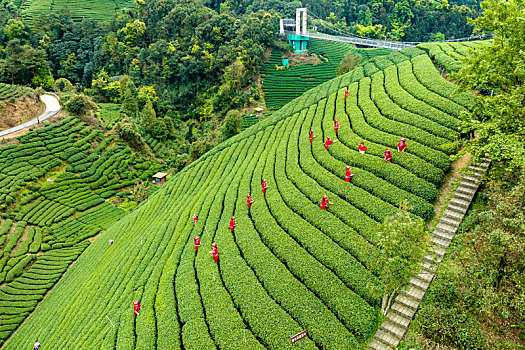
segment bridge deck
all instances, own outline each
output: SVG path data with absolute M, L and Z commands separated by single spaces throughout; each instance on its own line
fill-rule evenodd
M 409 43 L 398 42 L 383 40 L 371 39 L 367 39 L 355 37 L 350 37 L 331 35 L 319 33 L 308 32 L 304 32 L 300 35 L 309 37 L 314 38 L 332 41 L 344 42 L 364 46 L 386 48 L 396 50 L 400 50 L 406 48 L 415 46 L 415 44 Z M 288 31 L 284 31 L 284 34 L 289 34 L 296 35 L 296 32 Z

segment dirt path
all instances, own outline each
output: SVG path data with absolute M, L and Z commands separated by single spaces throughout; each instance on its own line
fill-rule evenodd
M 432 230 L 437 224 L 442 215 L 442 213 L 455 193 L 455 191 L 461 180 L 461 170 L 465 168 L 471 160 L 472 156 L 471 154 L 466 154 L 466 155 L 452 162 L 450 171 L 446 176 L 441 186 L 438 190 L 439 196 L 436 201 L 434 205 L 434 210 L 435 214 L 432 220 L 428 223 L 428 228 Z

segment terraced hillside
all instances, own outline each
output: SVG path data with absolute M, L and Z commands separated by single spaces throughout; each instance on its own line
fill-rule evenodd
M 483 40 L 485 41 L 461 42 L 452 42 L 430 43 L 419 44 L 418 47 L 426 50 L 432 59 L 447 72 L 458 72 L 462 64 L 460 59 L 468 55 L 468 49 L 486 45 L 492 41 L 488 40 Z
M 15 85 L 0 83 L 0 102 L 13 102 L 20 98 L 29 97 L 33 97 L 33 89 L 23 86 Z
M 318 85 L 336 77 L 336 70 L 344 56 L 349 51 L 357 52 L 361 54 L 364 62 L 372 58 L 389 54 L 392 50 L 384 49 L 357 49 L 352 45 L 344 43 L 325 41 L 312 38 L 309 42 L 309 52 L 317 54 L 323 61 L 317 64 L 307 64 L 297 65 L 284 69 L 277 69 L 278 65 L 282 67 L 281 54 L 278 50 L 273 50 L 270 58 L 267 63 L 263 66 L 262 73 L 264 78 L 263 89 L 265 95 L 266 107 L 270 110 L 277 110 L 282 107 L 287 103 L 300 96 L 306 91 Z
M 458 136 L 458 115 L 473 103 L 469 94 L 455 92 L 456 87 L 441 77 L 424 51 L 411 49 L 376 59 L 366 66 L 318 86 L 289 103 L 275 114 L 218 146 L 178 174 L 144 204 L 101 233 L 5 345 L 10 350 L 26 348 L 37 340 L 47 349 L 109 348 L 116 349 L 291 349 L 290 336 L 306 329 L 308 336 L 295 345 L 309 349 L 360 349 L 378 328 L 380 296 L 376 288 L 379 284 L 374 258 L 378 252 L 374 228 L 404 199 L 413 205 L 413 214 L 427 219 L 433 215 L 432 201 L 437 197 L 437 189 L 450 166 L 449 155 Z M 407 153 L 398 153 L 394 148 L 401 136 L 407 139 Z M 319 209 L 319 203 L 325 193 L 332 203 L 326 211 Z M 218 243 L 219 259 L 217 264 L 210 254 L 212 241 Z M 354 176 L 350 184 L 344 181 L 345 165 L 351 166 Z M 391 164 L 382 159 L 386 147 L 394 150 Z M 366 154 L 357 153 L 357 147 L 362 140 L 369 147 Z M 137 317 L 133 312 L 133 300 L 140 300 L 142 307 Z M 323 143 L 327 136 L 338 141 L 325 150 Z M 203 242 L 197 252 L 192 242 L 198 235 Z M 231 231 L 228 226 L 233 215 L 238 226 Z M 334 130 L 334 118 L 342 125 L 337 136 Z M 263 179 L 268 183 L 266 195 L 260 190 Z M 254 201 L 250 209 L 245 203 L 248 193 Z M 315 137 L 311 145 L 308 136 L 311 129 Z M 192 213 L 198 213 L 198 222 L 193 224 Z M 116 241 L 111 247 L 107 243 L 110 238 Z
M 126 146 L 115 143 L 114 136 L 103 137 L 102 132 L 73 118 L 69 118 L 18 137 L 21 144 L 0 147 L 0 342 L 6 340 L 61 277 L 70 265 L 87 247 L 91 239 L 124 216 L 124 211 L 106 201 L 106 199 L 128 196 L 130 187 L 140 180 L 146 179 L 159 169 L 157 164 L 137 156 Z
M 20 0 L 14 2 L 22 9 L 22 17 L 28 21 L 42 13 L 48 14 L 52 11 L 59 11 L 65 8 L 71 13 L 71 17 L 75 20 L 81 20 L 84 18 L 92 18 L 98 20 L 104 20 L 109 21 L 115 13 L 120 11 L 125 8 L 134 8 L 134 1 L 130 0 L 44 0 Z

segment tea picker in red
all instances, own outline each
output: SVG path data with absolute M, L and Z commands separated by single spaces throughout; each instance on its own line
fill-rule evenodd
M 135 315 L 139 315 L 138 311 L 140 310 L 142 306 L 141 305 L 139 301 L 138 300 L 133 302 L 133 310 L 135 314 Z
M 326 210 L 327 210 L 327 204 L 334 204 L 332 203 L 328 200 L 328 199 L 326 195 L 323 195 L 322 200 L 320 206 L 321 209 Z
M 249 194 L 247 196 L 247 204 L 250 209 L 251 207 L 251 206 L 254 201 L 253 198 L 252 200 Z
M 337 136 L 338 134 L 338 130 L 340 127 L 338 120 L 339 119 L 335 119 L 334 122 L 334 129 L 336 133 Z
M 235 222 L 235 219 L 233 215 L 230 221 L 230 224 L 228 228 L 229 229 L 233 232 L 234 231 L 234 227 L 238 226 L 237 225 Z
M 194 245 L 197 252 L 199 248 L 199 247 L 201 243 L 201 242 L 198 236 L 195 236 L 194 239 Z
M 325 145 L 325 149 L 327 149 L 328 151 L 329 146 L 335 142 L 337 141 L 335 141 L 330 139 L 330 137 L 327 137 L 327 139 L 324 144 Z
M 212 243 L 212 250 L 210 252 L 216 263 L 218 263 L 218 252 L 217 245 L 216 243 Z
M 265 179 L 263 179 L 262 182 L 262 191 L 265 195 L 266 191 L 266 190 L 268 187 Z
M 198 220 L 198 217 L 197 213 L 194 213 L 193 216 L 193 220 L 195 226 Z
M 347 90 L 345 90 L 345 102 L 349 94 L 349 91 Z
M 406 142 L 405 138 L 401 138 L 399 143 L 397 145 L 397 150 L 401 152 L 404 152 L 406 149 Z
M 313 138 L 316 136 L 313 136 L 313 130 L 310 130 L 309 138 L 311 145 L 313 141 Z
M 350 182 L 351 177 L 355 174 L 353 174 L 351 173 L 350 166 L 346 166 L 346 170 L 345 179 L 346 182 Z
M 385 153 L 384 158 L 385 161 L 391 162 L 392 158 L 391 151 L 389 149 L 385 149 Z
M 360 145 L 358 147 L 359 152 L 363 154 L 367 151 L 367 147 L 365 146 L 363 140 Z

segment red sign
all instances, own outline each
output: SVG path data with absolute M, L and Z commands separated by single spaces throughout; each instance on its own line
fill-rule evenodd
M 307 336 L 307 334 L 306 330 L 305 330 L 291 337 L 291 343 L 294 343 L 303 338 Z

